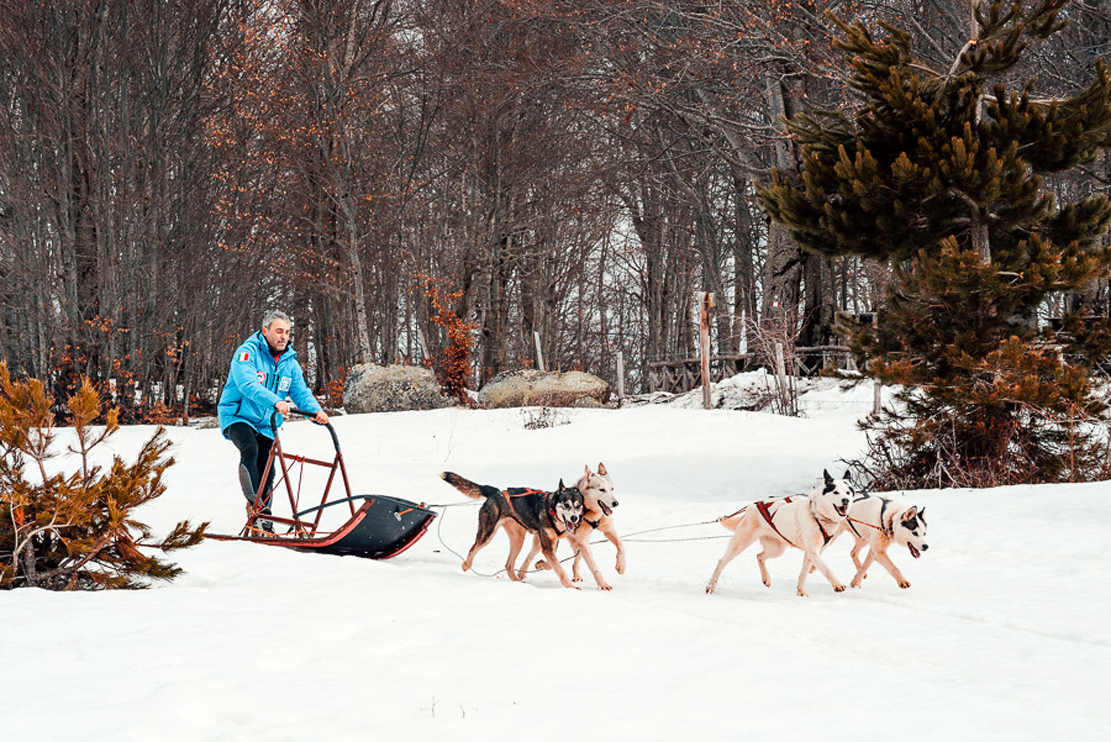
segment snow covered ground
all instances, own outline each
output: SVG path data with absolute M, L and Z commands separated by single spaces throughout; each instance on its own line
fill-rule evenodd
M 0 740 L 579 740 L 1068 740 L 1111 739 L 1106 693 L 1111 677 L 1111 589 L 1101 563 L 1111 545 L 1108 484 L 911 492 L 906 498 L 927 507 L 930 549 L 918 561 L 901 551 L 893 556 L 913 586 L 904 591 L 877 565 L 861 588 L 836 595 L 820 574 L 810 575 L 810 598 L 795 597 L 799 551 L 771 562 L 772 587 L 761 585 L 753 547 L 728 566 L 715 596 L 702 590 L 726 544 L 724 528 L 707 522 L 759 497 L 806 492 L 819 482 L 824 467 L 839 475 L 864 444 L 854 421 L 871 409 L 872 389 L 828 383 L 804 396 L 805 419 L 723 409 L 705 411 L 680 403 L 618 410 L 567 410 L 565 426 L 527 431 L 523 412 L 447 410 L 334 418 L 356 493 L 376 492 L 442 505 L 466 500 L 436 476 L 448 468 L 478 482 L 551 488 L 604 461 L 615 481 L 621 503 L 615 514 L 628 550 L 628 573 L 617 576 L 609 543 L 593 549 L 614 590 L 598 591 L 588 574 L 582 590 L 562 589 L 552 573 L 533 574 L 523 583 L 491 577 L 504 563 L 506 540 L 501 534 L 478 557 L 474 573 L 461 573 L 458 558 L 473 542 L 477 511 L 473 505 L 447 508 L 420 542 L 395 559 L 379 562 L 217 541 L 171 555 L 187 575 L 148 591 L 86 594 L 21 590 L 0 594 L 0 645 L 7 683 L 0 711 Z M 213 532 L 235 533 L 242 524 L 243 505 L 234 474 L 237 451 L 214 430 L 177 429 L 167 495 L 138 515 L 162 534 L 178 519 L 211 520 Z M 328 435 L 305 421 L 283 429 L 286 451 L 329 457 Z M 850 538 L 830 546 L 826 560 L 843 582 L 851 579 Z M 153 429 L 135 426 L 113 438 L 114 450 L 130 459 Z

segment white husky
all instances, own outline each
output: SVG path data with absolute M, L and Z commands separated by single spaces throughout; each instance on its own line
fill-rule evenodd
M 850 553 L 857 571 L 851 582 L 852 587 L 859 587 L 873 561 L 879 562 L 892 576 L 901 588 L 909 588 L 910 584 L 891 560 L 887 552 L 892 543 L 907 548 L 913 558 L 919 558 L 922 552 L 927 551 L 925 509 L 909 505 L 901 500 L 867 495 L 851 502 L 845 528 L 856 541 Z M 863 563 L 859 560 L 859 554 L 866 545 L 870 549 Z
M 726 565 L 754 541 L 759 539 L 764 549 L 757 556 L 763 583 L 770 587 L 770 578 L 765 563 L 767 559 L 781 556 L 789 545 L 803 550 L 805 555 L 797 586 L 797 595 L 806 597 L 805 583 L 811 564 L 820 570 L 837 593 L 846 589 L 820 557 L 820 553 L 842 528 L 850 503 L 856 495 L 847 471 L 843 479 L 835 480 L 824 470 L 824 484 L 807 495 L 770 499 L 751 503 L 732 515 L 719 519 L 723 526 L 735 531 L 706 588 L 707 593 L 714 593 L 719 578 Z
M 583 494 L 586 505 L 583 522 L 606 537 L 616 547 L 616 559 L 615 568 L 618 574 L 625 574 L 625 549 L 618 536 L 613 518 L 613 509 L 618 506 L 613 483 L 603 463 L 599 463 L 597 472 L 592 472 L 586 465 L 584 476 L 575 484 Z M 597 581 L 600 574 L 594 565 L 589 543 L 590 533 L 584 529 L 572 541 L 579 549 L 573 564 L 573 581 L 581 580 L 579 573 L 580 561 L 585 557 Z

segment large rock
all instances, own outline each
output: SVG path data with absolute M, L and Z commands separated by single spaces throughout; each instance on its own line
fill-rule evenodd
M 521 370 L 501 373 L 489 381 L 480 391 L 478 396 L 480 405 L 493 408 L 533 406 L 566 407 L 583 407 L 603 405 L 608 399 L 610 392 L 610 384 L 595 376 L 582 372 L 543 372 L 536 370 Z
M 440 385 L 431 370 L 418 366 L 359 364 L 350 370 L 345 381 L 343 399 L 345 410 L 348 414 L 437 409 L 450 406 L 455 402 L 442 394 Z

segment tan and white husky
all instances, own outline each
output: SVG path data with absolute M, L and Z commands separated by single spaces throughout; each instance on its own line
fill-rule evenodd
M 722 572 L 727 564 L 757 539 L 764 548 L 757 556 L 763 583 L 770 587 L 770 578 L 765 561 L 782 555 L 788 546 L 803 550 L 805 554 L 797 585 L 797 594 L 806 598 L 805 583 L 811 565 L 818 568 L 838 593 L 846 589 L 820 557 L 821 552 L 841 530 L 851 502 L 856 495 L 847 471 L 841 480 L 835 480 L 824 470 L 824 484 L 816 488 L 807 496 L 792 496 L 753 502 L 730 516 L 719 519 L 725 527 L 735 531 L 706 588 L 706 593 L 713 593 Z

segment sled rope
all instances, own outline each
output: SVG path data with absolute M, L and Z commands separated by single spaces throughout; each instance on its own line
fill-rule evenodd
M 658 527 L 630 533 L 622 537 L 622 541 L 640 543 L 665 543 L 706 540 L 712 540 L 730 538 L 732 534 L 709 536 L 678 538 L 652 539 L 634 538 L 639 535 L 663 531 L 707 525 L 718 524 L 720 519 L 678 525 Z M 605 543 L 607 538 L 591 542 L 591 545 Z
M 458 558 L 463 561 L 465 558 L 449 546 L 444 540 L 441 532 L 442 524 L 445 519 L 447 507 L 458 505 L 477 505 L 478 502 L 467 502 L 453 503 L 449 505 L 429 505 L 426 507 L 441 507 L 445 509 L 443 514 L 438 518 L 437 531 L 437 538 L 446 550 Z M 472 567 L 469 571 L 481 577 L 495 577 L 501 573 L 487 574 L 483 573 L 476 570 Z
M 458 508 L 462 505 L 467 505 L 471 508 L 476 508 L 482 503 L 477 500 L 464 500 L 461 502 L 449 502 L 438 504 L 423 505 L 427 508 Z
M 659 527 L 633 532 L 621 538 L 623 542 L 644 543 L 668 543 L 707 540 L 716 540 L 731 537 L 731 534 L 695 537 L 653 539 L 635 538 L 640 535 L 684 528 L 717 524 L 721 519 L 676 525 Z M 428 504 L 426 508 L 445 508 L 444 512 L 437 520 L 437 537 L 443 547 L 450 553 L 462 561 L 466 558 L 455 550 L 443 540 L 441 529 L 446 515 L 446 508 L 461 505 L 478 505 L 478 502 L 469 501 L 440 505 Z M 489 578 L 496 578 L 507 571 L 505 567 L 491 574 L 483 573 L 472 567 L 469 571 L 478 576 Z M 591 546 L 609 542 L 607 538 L 600 538 L 590 542 Z M 519 570 L 524 574 L 533 574 L 545 570 L 525 569 Z M 559 560 L 561 564 L 573 559 L 575 554 Z
M 454 503 L 447 505 L 428 505 L 425 507 L 441 507 L 445 508 L 445 513 L 438 518 L 437 529 L 437 537 L 443 547 L 461 561 L 465 560 L 465 557 L 450 547 L 444 540 L 441 532 L 442 524 L 445 518 L 447 507 L 458 505 L 478 505 L 478 502 L 466 501 L 464 502 Z M 504 567 L 493 574 L 484 573 L 477 570 L 473 567 L 468 571 L 478 576 L 488 578 L 496 578 L 507 571 Z M 540 570 L 525 569 L 520 572 L 527 574 L 532 574 Z M 560 560 L 560 563 L 575 558 L 573 554 L 571 556 Z
M 696 537 L 651 539 L 639 538 L 634 537 L 643 534 L 706 525 L 716 524 L 720 521 L 717 519 L 708 521 L 660 527 L 629 533 L 621 539 L 623 543 L 670 543 L 731 538 L 731 534 Z M 520 570 L 523 574 L 535 574 L 545 570 L 528 568 Z M 609 543 L 608 539 L 600 538 L 590 542 L 590 546 Z M 576 554 L 572 554 L 559 560 L 561 564 L 574 559 Z M 505 572 L 504 567 L 492 576 L 496 577 Z
M 688 542 L 706 540 L 717 540 L 731 538 L 731 534 L 724 534 L 720 535 L 696 537 L 676 538 L 647 539 L 629 538 L 622 538 L 622 542 L 641 543 L 667 543 Z M 606 541 L 591 542 L 593 543 L 603 543 Z

